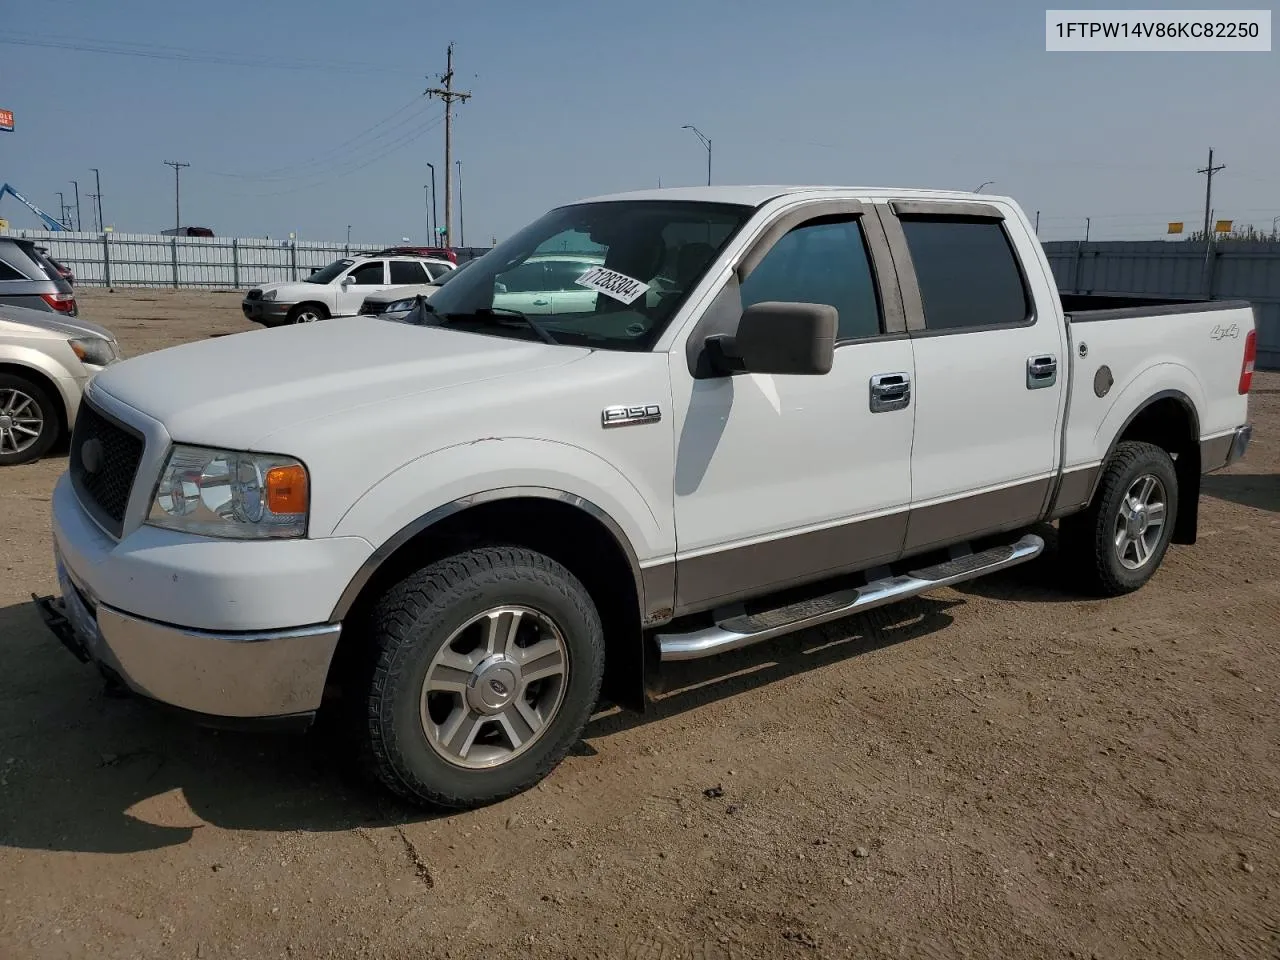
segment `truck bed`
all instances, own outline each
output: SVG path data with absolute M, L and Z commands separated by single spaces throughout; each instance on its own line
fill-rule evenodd
M 1249 301 L 1237 299 L 1231 300 L 1208 300 L 1189 298 L 1174 298 L 1101 294 L 1083 294 L 1063 293 L 1060 297 L 1067 321 L 1071 323 L 1083 323 L 1095 321 L 1246 308 L 1251 306 Z

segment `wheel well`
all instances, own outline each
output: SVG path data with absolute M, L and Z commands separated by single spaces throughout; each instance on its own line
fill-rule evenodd
M 329 309 L 322 301 L 302 301 L 290 307 L 288 312 L 290 315 L 304 307 L 310 307 L 317 308 L 322 311 L 327 315 L 332 315 Z
M 61 392 L 54 381 L 46 374 L 39 369 L 9 362 L 0 362 L 0 374 L 7 374 L 22 377 L 41 387 L 48 395 L 53 404 L 59 427 L 58 444 L 65 442 L 68 430 L 67 413 Z
M 1186 398 L 1168 395 L 1156 399 L 1140 410 L 1125 427 L 1116 441 L 1139 441 L 1151 443 L 1165 450 L 1174 458 L 1179 490 L 1179 500 L 1172 541 L 1181 544 L 1194 544 L 1196 540 L 1201 469 L 1198 419 Z
M 383 561 L 361 589 L 344 620 L 343 636 L 329 671 L 330 685 L 339 689 L 351 657 L 367 635 L 368 612 L 383 592 L 413 571 L 452 554 L 478 546 L 503 544 L 520 546 L 543 553 L 562 564 L 583 582 L 600 612 L 606 640 L 606 671 L 602 696 L 613 702 L 636 710 L 643 707 L 643 654 L 638 587 L 629 557 L 608 527 L 584 510 L 560 501 L 537 497 L 520 497 L 483 503 L 449 515 L 405 542 Z

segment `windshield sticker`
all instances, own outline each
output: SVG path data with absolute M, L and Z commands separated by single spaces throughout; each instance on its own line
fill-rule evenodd
M 625 304 L 631 304 L 649 289 L 649 285 L 619 272 L 602 267 L 593 267 L 574 281 L 579 285 L 605 294 Z

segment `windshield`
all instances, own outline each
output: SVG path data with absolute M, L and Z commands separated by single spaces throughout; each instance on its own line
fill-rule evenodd
M 677 308 L 726 243 L 754 212 L 753 207 L 685 201 L 639 200 L 572 204 L 549 212 L 451 276 L 430 299 L 430 310 L 418 310 L 410 321 L 434 325 L 486 315 L 490 311 L 525 313 L 559 343 L 623 350 L 647 350 L 660 335 Z M 525 323 L 494 323 L 468 330 L 529 339 L 539 334 Z
M 352 265 L 355 261 L 351 259 L 338 259 L 304 279 L 308 283 L 327 284 L 331 282 L 345 270 Z

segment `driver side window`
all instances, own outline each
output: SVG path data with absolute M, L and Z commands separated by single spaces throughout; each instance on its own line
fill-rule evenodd
M 881 310 L 867 247 L 857 218 L 831 217 L 812 220 L 793 229 L 780 238 L 741 285 L 742 309 L 764 301 L 821 303 L 835 307 L 839 316 L 837 340 L 843 341 L 877 336 L 883 332 Z

